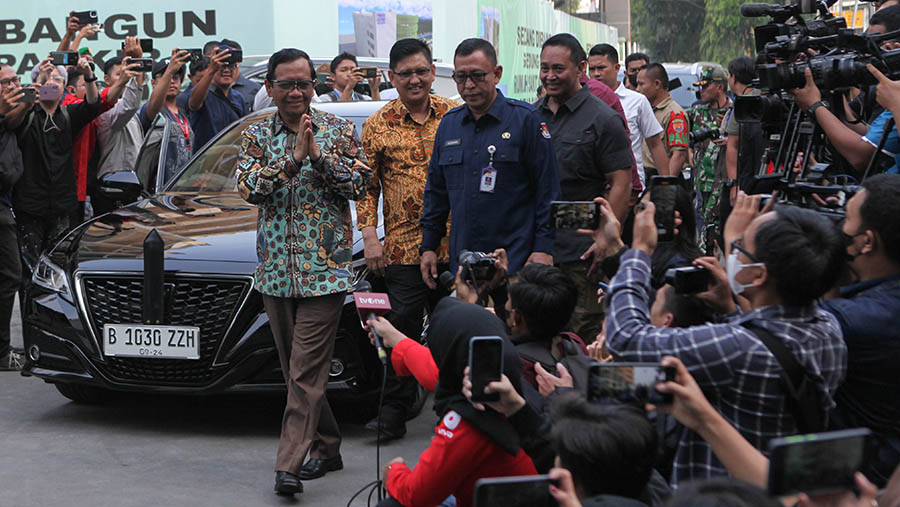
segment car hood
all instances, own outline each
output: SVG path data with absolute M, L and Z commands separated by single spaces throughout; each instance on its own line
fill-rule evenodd
M 155 228 L 165 243 L 165 260 L 193 260 L 256 263 L 255 238 L 257 208 L 245 202 L 236 194 L 223 194 L 207 195 L 162 193 L 115 210 L 82 224 L 57 246 L 56 251 L 64 250 L 68 255 L 76 255 L 79 264 L 104 259 L 143 259 L 143 241 Z
M 126 262 L 143 259 L 143 243 L 148 234 L 155 228 L 165 243 L 164 256 L 166 263 L 184 261 L 203 261 L 257 264 L 255 242 L 258 208 L 245 202 L 237 193 L 205 195 L 200 194 L 160 193 L 86 222 L 70 233 L 54 250 L 52 258 L 70 265 L 74 263 L 82 269 L 98 269 L 114 265 L 109 261 L 117 260 Z M 362 249 L 361 234 L 354 229 L 354 256 Z M 355 223 L 355 208 L 351 202 L 352 215 Z

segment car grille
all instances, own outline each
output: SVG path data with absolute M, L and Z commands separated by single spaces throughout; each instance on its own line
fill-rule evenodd
M 186 278 L 166 279 L 166 297 L 165 324 L 198 326 L 200 330 L 200 360 L 128 358 L 124 357 L 106 357 L 105 362 L 98 365 L 105 373 L 119 380 L 142 383 L 193 386 L 209 384 L 220 373 L 213 366 L 215 355 L 235 314 L 249 287 L 249 280 Z M 82 278 L 86 308 L 96 336 L 102 338 L 103 326 L 108 323 L 121 324 L 141 323 L 143 318 L 142 305 L 143 277 L 116 277 L 87 275 Z

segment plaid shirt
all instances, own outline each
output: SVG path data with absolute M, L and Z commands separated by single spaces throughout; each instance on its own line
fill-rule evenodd
M 745 313 L 732 313 L 721 322 L 686 328 L 658 328 L 650 324 L 649 311 L 651 269 L 649 256 L 637 250 L 630 250 L 623 255 L 619 270 L 611 283 L 606 325 L 608 348 L 618 361 L 657 362 L 667 355 L 678 357 L 686 366 L 712 404 L 756 448 L 766 453 L 769 439 L 798 433 L 797 426 L 785 407 L 785 397 L 779 384 L 781 366 L 757 336 L 739 324 L 750 321 L 781 339 L 814 378 L 828 406 L 822 408 L 823 417 L 834 405 L 833 394 L 844 378 L 847 361 L 847 352 L 838 323 L 831 314 L 815 306 L 803 307 L 768 306 Z M 680 437 L 674 463 L 672 483 L 673 489 L 681 482 L 727 474 L 726 470 L 703 439 L 693 431 L 684 428 Z

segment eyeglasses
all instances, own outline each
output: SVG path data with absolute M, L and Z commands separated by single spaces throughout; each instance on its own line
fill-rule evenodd
M 408 80 L 414 75 L 419 78 L 423 78 L 427 76 L 431 73 L 431 69 L 426 67 L 422 67 L 414 70 L 409 70 L 397 72 L 393 72 L 394 76 L 402 80 Z
M 467 80 L 471 78 L 473 83 L 477 83 L 484 82 L 486 77 L 488 73 L 483 71 L 474 71 L 467 73 L 454 71 L 452 74 L 452 79 L 457 83 L 461 85 L 466 83 Z
M 0 80 L 0 87 L 6 87 L 15 84 L 20 84 L 20 76 L 16 76 L 11 78 Z
M 760 262 L 755 256 L 743 247 L 743 237 L 735 239 L 731 243 L 731 249 L 732 251 L 736 250 L 742 253 L 748 257 L 752 261 L 758 263 Z
M 314 88 L 315 82 L 310 80 L 273 80 L 271 82 L 274 87 L 280 91 L 289 92 L 295 89 L 306 92 L 310 91 Z

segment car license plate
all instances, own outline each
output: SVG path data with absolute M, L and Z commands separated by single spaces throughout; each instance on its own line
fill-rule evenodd
M 106 324 L 104 328 L 104 355 L 109 356 L 150 358 L 185 359 L 199 359 L 199 345 L 200 333 L 199 327 L 189 326 L 174 326 L 127 324 Z

